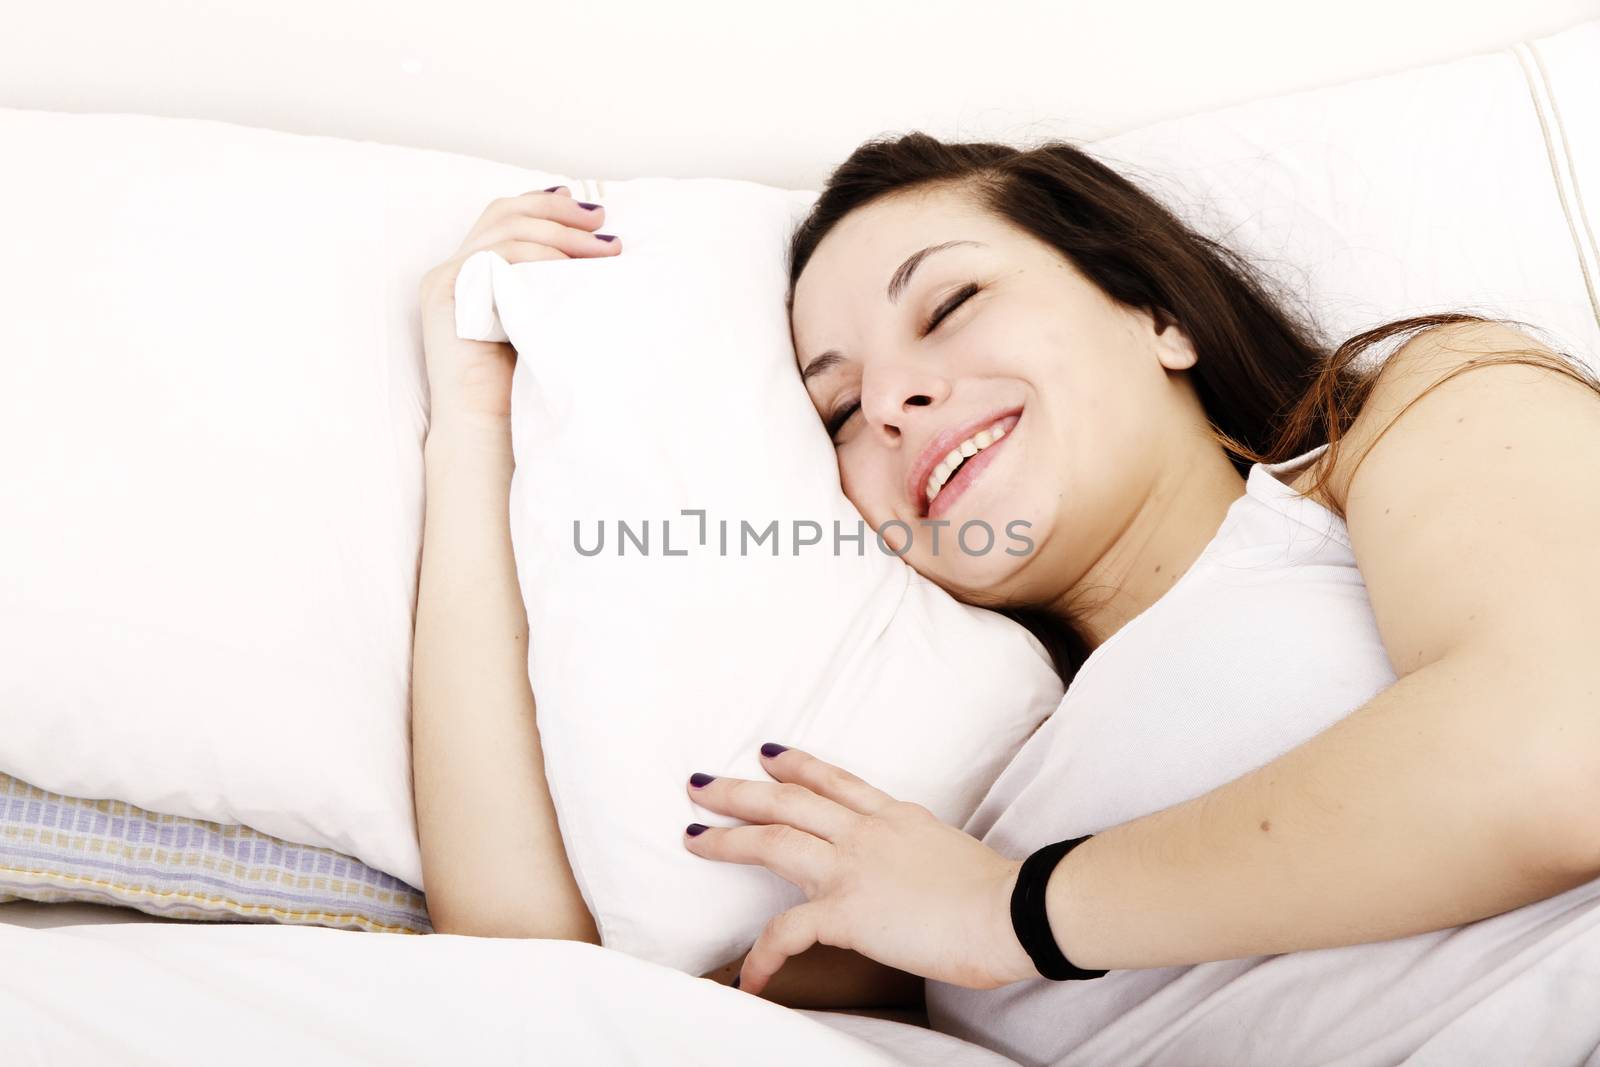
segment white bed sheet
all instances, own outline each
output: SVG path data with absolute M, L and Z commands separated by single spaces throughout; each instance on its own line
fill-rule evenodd
M 430 1064 L 467 1062 L 709 1064 L 726 1063 L 1004 1067 L 1013 1061 L 961 1040 L 913 1024 L 836 1012 L 797 1010 L 599 946 L 567 941 L 387 935 L 273 924 L 201 923 L 162 919 L 126 908 L 16 901 L 0 904 L 0 1026 L 7 1065 L 84 1063 L 153 1064 Z

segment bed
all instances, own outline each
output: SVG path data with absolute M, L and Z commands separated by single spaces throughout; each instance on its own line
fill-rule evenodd
M 1579 188 L 1594 181 L 1593 92 L 1556 92 L 1581 80 L 1579 60 L 1600 45 L 1600 23 L 1590 23 L 1582 48 L 1539 53 L 1523 43 L 1594 17 L 1593 4 L 1550 0 L 1491 11 L 1421 3 L 1344 5 L 1335 22 L 1281 20 L 1281 5 L 1235 3 L 1089 11 L 1019 2 L 987 6 L 975 27 L 973 3 L 937 2 L 904 11 L 826 0 L 789 19 L 718 2 L 691 17 L 632 0 L 589 14 L 471 2 L 446 14 L 424 3 L 390 5 L 382 33 L 361 5 L 293 0 L 261 15 L 242 5 L 147 12 L 100 0 L 34 12 L 33 30 L 0 43 L 0 107 L 202 118 L 304 134 L 427 148 L 570 174 L 716 176 L 816 189 L 832 163 L 879 130 L 923 127 L 950 136 L 1111 138 L 1152 164 L 1165 152 L 1205 154 L 1177 125 L 1142 139 L 1138 133 L 1209 108 L 1495 52 L 1527 113 L 1516 118 L 1538 151 L 1524 154 L 1548 217 L 1547 248 L 1562 270 L 1559 293 L 1532 251 L 1513 274 L 1526 289 L 1507 300 L 1591 354 L 1600 352 L 1600 265 Z M 374 1063 L 735 1063 L 986 1067 L 1015 1061 L 927 1027 L 915 1012 L 794 1010 L 624 951 L 583 943 L 352 930 L 281 922 L 201 921 L 100 904 L 0 900 L 0 1026 L 7 1064 Z M 1397 253 L 1387 276 L 1344 261 L 1337 268 L 1375 288 L 1409 283 L 1416 301 L 1453 294 L 1461 276 L 1426 271 Z M 1238 189 L 1256 249 L 1296 259 L 1310 245 L 1276 244 L 1247 208 L 1254 172 L 1221 170 L 1220 187 Z M 263 808 L 257 825 L 286 838 L 336 845 L 281 812 Z M 943 77 L 941 67 L 976 56 L 985 79 Z M 1248 153 L 1252 142 L 1226 121 L 1190 127 L 1195 136 L 1223 131 Z M 832 69 L 853 71 L 837 85 L 809 79 L 825 50 Z M 1374 310 L 1352 282 L 1347 329 Z M 1111 47 L 1070 47 L 1071 64 L 1058 64 L 1060 44 L 1089 34 Z M 455 222 L 396 254 L 459 237 Z M 590 47 L 606 50 L 611 77 L 599 78 Z M 583 183 L 576 196 L 604 197 L 604 182 Z M 784 138 L 768 137 L 776 113 L 788 115 Z M 117 180 L 109 173 L 85 175 L 85 189 Z M 1378 238 L 1344 231 L 1344 248 Z M 728 129 L 762 131 L 755 139 L 728 138 Z M 729 92 L 732 76 L 753 83 Z M 1157 19 L 1172 32 L 1148 34 Z

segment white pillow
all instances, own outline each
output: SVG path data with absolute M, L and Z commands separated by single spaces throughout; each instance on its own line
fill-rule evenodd
M 1094 143 L 1091 152 L 1155 192 L 1198 228 L 1244 252 L 1315 311 L 1331 343 L 1394 317 L 1460 309 L 1526 320 L 1549 340 L 1600 368 L 1600 270 L 1594 226 L 1600 182 L 1600 19 L 1512 48 L 1402 73 L 1266 99 L 1150 126 Z
M 0 109 L 0 141 L 11 164 L 0 175 L 0 629 L 0 771 L 69 797 L 118 799 L 155 812 L 247 826 L 289 841 L 331 848 L 422 888 L 412 802 L 408 732 L 410 658 L 423 504 L 421 444 L 428 414 L 415 295 L 421 274 L 453 251 L 489 199 L 569 179 L 440 153 L 171 118 Z
M 1061 685 L 1036 639 L 1008 618 L 958 602 L 895 556 L 905 531 L 885 530 L 887 548 L 841 492 L 835 452 L 797 374 L 784 302 L 786 237 L 814 195 L 718 179 L 608 182 L 606 226 L 629 242 L 618 257 L 509 264 L 494 252 L 478 253 L 457 277 L 458 331 L 511 339 L 519 353 L 511 403 L 516 470 L 510 491 L 513 542 L 530 631 L 530 668 L 549 780 L 569 856 L 606 945 L 698 974 L 730 960 L 753 941 L 773 913 L 806 900 L 802 891 L 761 866 L 712 863 L 683 847 L 685 824 L 743 825 L 692 802 L 684 787 L 692 771 L 770 781 L 757 755 L 765 740 L 803 748 L 960 826 L 1019 747 L 1062 698 Z M 1025 550 L 1000 528 L 989 551 Z M 941 538 L 940 551 L 958 551 L 954 525 Z M 504 331 L 474 329 L 497 310 Z M 967 532 L 969 551 L 984 550 L 982 530 Z M 623 540 L 619 520 L 641 541 Z

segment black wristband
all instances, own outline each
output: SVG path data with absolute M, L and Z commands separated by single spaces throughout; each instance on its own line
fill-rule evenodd
M 1010 906 L 1013 928 L 1019 941 L 1043 977 L 1054 981 L 1097 978 L 1108 974 L 1107 970 L 1085 969 L 1072 964 L 1060 950 L 1050 927 L 1046 907 L 1046 886 L 1055 867 L 1066 854 L 1093 834 L 1047 845 L 1033 852 L 1022 864 L 1011 898 Z

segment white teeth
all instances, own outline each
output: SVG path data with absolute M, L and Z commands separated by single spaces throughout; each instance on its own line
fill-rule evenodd
M 925 487 L 929 503 L 934 500 L 950 477 L 963 461 L 1001 439 L 1007 433 L 1002 424 L 997 424 L 962 442 L 939 462 L 931 473 Z

